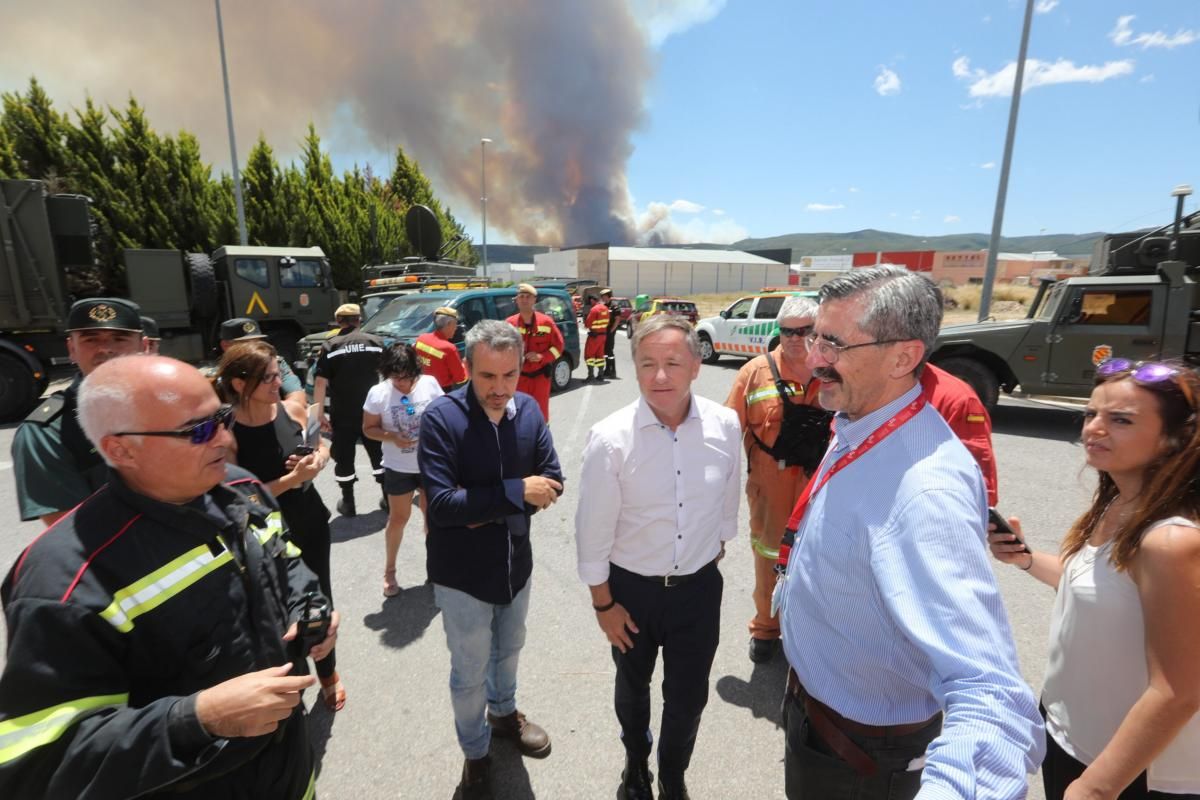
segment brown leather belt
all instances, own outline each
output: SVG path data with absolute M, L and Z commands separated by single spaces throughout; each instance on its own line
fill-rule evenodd
M 941 720 L 941 712 L 926 720 L 916 723 L 881 726 L 870 725 L 849 719 L 807 693 L 793 669 L 789 669 L 787 680 L 787 693 L 801 703 L 813 727 L 824 742 L 843 760 L 860 774 L 866 776 L 874 775 L 878 769 L 877 763 L 851 739 L 845 733 L 849 732 L 865 737 L 880 738 L 912 735 Z

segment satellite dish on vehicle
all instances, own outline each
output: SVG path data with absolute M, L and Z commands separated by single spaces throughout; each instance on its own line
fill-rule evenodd
M 409 242 L 425 260 L 436 261 L 443 242 L 440 225 L 434 212 L 429 208 L 423 205 L 412 205 L 406 213 L 406 231 Z

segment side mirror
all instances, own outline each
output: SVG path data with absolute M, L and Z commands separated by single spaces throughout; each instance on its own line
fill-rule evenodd
M 719 312 L 719 316 L 724 319 L 728 319 L 730 313 L 728 309 L 724 309 Z

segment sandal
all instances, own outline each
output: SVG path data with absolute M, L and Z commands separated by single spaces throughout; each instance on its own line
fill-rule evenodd
M 338 674 L 335 670 L 332 675 L 320 678 L 320 682 L 323 702 L 329 711 L 334 712 L 341 711 L 346 702 L 346 692 Z
M 401 593 L 401 588 L 396 580 L 396 569 L 385 570 L 384 575 L 384 582 L 383 595 L 388 598 L 396 596 Z

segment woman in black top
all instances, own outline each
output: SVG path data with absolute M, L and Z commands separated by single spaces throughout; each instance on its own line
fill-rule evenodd
M 236 343 L 225 352 L 217 369 L 217 386 L 224 399 L 234 405 L 234 432 L 237 463 L 257 476 L 278 501 L 292 541 L 300 548 L 302 561 L 317 575 L 322 592 L 331 603 L 330 559 L 331 543 L 328 511 L 312 481 L 329 460 L 329 446 L 318 436 L 306 443 L 307 407 L 280 401 L 278 388 L 281 378 L 274 348 L 264 340 Z M 346 695 L 336 670 L 335 654 L 332 650 L 325 659 L 315 662 L 324 704 L 333 712 L 344 707 Z M 296 449 L 306 444 L 312 449 L 307 455 Z

